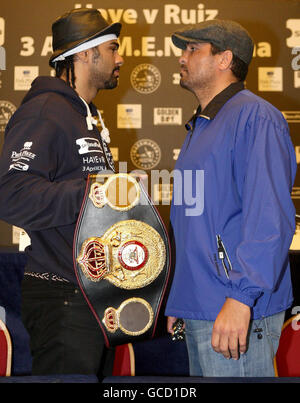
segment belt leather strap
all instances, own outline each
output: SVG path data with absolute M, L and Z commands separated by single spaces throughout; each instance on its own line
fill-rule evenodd
M 104 335 L 105 342 L 108 347 L 139 341 L 153 337 L 161 303 L 166 289 L 170 268 L 170 251 L 168 235 L 161 219 L 155 207 L 152 203 L 141 181 L 132 175 L 106 172 L 88 176 L 86 191 L 78 219 L 74 237 L 73 257 L 75 273 L 80 287 Z

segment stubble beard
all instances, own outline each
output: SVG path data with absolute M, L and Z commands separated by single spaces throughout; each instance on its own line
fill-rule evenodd
M 98 49 L 97 48 L 93 48 L 93 57 L 92 62 L 95 67 L 91 73 L 90 79 L 90 83 L 98 89 L 96 90 L 107 89 L 114 89 L 118 84 L 118 77 L 114 76 L 114 72 L 120 69 L 117 66 L 112 72 L 109 78 L 106 78 L 107 74 L 105 75 L 101 72 L 97 70 L 96 66 L 98 62 L 99 59 L 101 59 L 101 55 Z
M 113 89 L 117 87 L 118 83 L 118 77 L 114 76 L 114 72 L 119 70 L 118 66 L 117 68 L 114 69 L 109 80 L 105 81 L 104 84 L 104 88 L 107 89 Z
M 185 78 L 185 80 L 182 76 L 180 80 L 180 85 L 182 88 L 194 93 L 194 86 L 192 82 Z
M 193 88 L 194 84 L 190 79 L 189 77 L 189 73 L 187 69 L 185 67 L 184 70 L 184 74 L 182 73 L 179 75 L 181 76 L 180 81 L 180 86 L 185 89 L 189 91 L 193 92 Z
M 210 85 L 213 80 L 213 74 L 209 72 L 204 75 L 201 74 L 196 77 L 191 78 L 187 75 L 189 74 L 187 70 L 186 69 L 185 75 L 181 75 L 180 84 L 181 87 L 195 94 L 196 94 L 196 91 L 203 91 L 201 92 L 207 91 L 210 87 Z

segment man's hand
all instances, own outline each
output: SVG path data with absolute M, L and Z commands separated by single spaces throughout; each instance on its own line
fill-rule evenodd
M 232 298 L 227 298 L 222 308 L 215 321 L 212 333 L 211 343 L 214 350 L 215 351 L 222 354 L 226 358 L 232 358 L 236 360 L 239 358 L 239 354 L 245 353 L 247 348 L 247 336 L 250 319 L 250 307 Z
M 174 333 L 173 326 L 175 322 L 177 319 L 176 317 L 168 316 L 167 321 L 167 329 L 168 333 L 174 334 L 172 333 Z

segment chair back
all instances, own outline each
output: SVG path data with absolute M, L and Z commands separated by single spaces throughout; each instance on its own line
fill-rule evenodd
M 7 328 L 3 321 L 0 318 L 0 376 L 10 376 L 11 372 L 12 352 L 12 345 L 10 336 Z
M 278 349 L 274 360 L 274 364 L 276 376 L 281 377 L 300 377 L 300 313 L 290 318 L 285 322 L 283 326 Z

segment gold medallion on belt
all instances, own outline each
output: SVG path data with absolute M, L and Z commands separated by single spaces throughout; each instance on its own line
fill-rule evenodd
M 134 207 L 138 203 L 140 196 L 140 189 L 136 180 L 133 176 L 124 173 L 121 173 L 110 176 L 103 184 L 97 181 L 93 183 L 90 190 L 89 197 L 93 203 L 96 208 L 103 208 L 106 204 L 114 210 L 122 211 L 126 211 Z
M 124 220 L 116 223 L 107 230 L 102 237 L 92 237 L 87 239 L 83 244 L 77 260 L 86 278 L 92 281 L 99 281 L 104 279 L 118 287 L 125 289 L 130 289 L 141 288 L 151 283 L 159 274 L 163 269 L 166 257 L 166 251 L 164 243 L 158 232 L 152 227 L 142 221 L 134 220 Z

